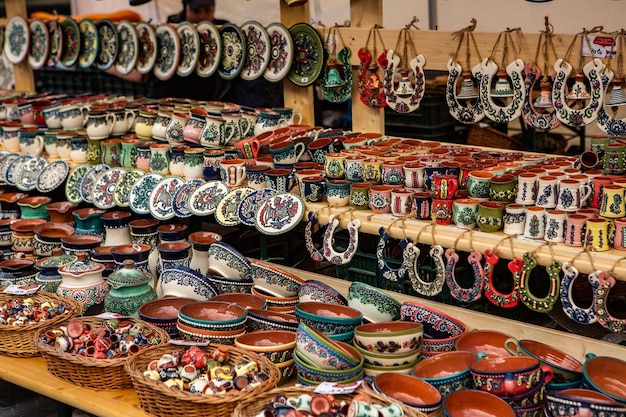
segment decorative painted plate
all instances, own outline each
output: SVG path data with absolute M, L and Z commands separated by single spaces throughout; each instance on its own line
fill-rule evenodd
M 129 207 L 137 214 L 150 214 L 150 195 L 157 184 L 165 177 L 163 174 L 154 172 L 143 176 L 138 180 L 135 183 L 131 189 L 129 197 Z
M 83 200 L 81 192 L 81 187 L 82 181 L 85 176 L 92 166 L 86 163 L 78 165 L 71 170 L 68 176 L 67 181 L 65 187 L 66 200 L 72 203 L 77 204 L 81 203 Z
M 154 28 L 148 22 L 140 22 L 136 24 L 135 28 L 137 32 L 138 45 L 137 52 L 137 61 L 134 68 L 141 74 L 146 74 L 153 70 L 157 57 L 157 37 Z
M 121 178 L 115 187 L 114 192 L 114 200 L 115 204 L 119 207 L 128 207 L 130 203 L 129 202 L 129 198 L 130 192 L 136 181 L 138 181 L 141 177 L 145 175 L 144 171 L 140 169 L 132 169 L 134 170 L 127 171 L 125 175 Z
M 6 172 L 6 181 L 8 185 L 17 186 L 17 181 L 18 175 L 22 168 L 22 164 L 26 163 L 28 161 L 34 157 L 27 155 L 22 155 L 10 162 L 7 167 Z
M 109 19 L 100 19 L 96 24 L 99 40 L 99 51 L 96 57 L 95 64 L 96 67 L 101 70 L 106 70 L 112 67 L 116 60 L 119 48 L 119 42 L 117 28 Z
M 67 162 L 61 160 L 57 160 L 44 167 L 37 180 L 36 189 L 42 193 L 47 193 L 52 191 L 59 187 L 67 178 L 69 171 L 69 166 Z
M 61 63 L 66 67 L 70 67 L 76 64 L 78 59 L 81 47 L 81 34 L 77 23 L 74 19 L 67 17 L 61 23 L 63 37 L 62 48 Z
M 220 200 L 229 192 L 227 187 L 222 181 L 209 181 L 194 191 L 190 197 L 188 207 L 192 214 L 200 216 L 206 216 L 214 213 Z
M 304 23 L 297 23 L 290 28 L 289 31 L 293 40 L 294 48 L 294 59 L 288 74 L 289 79 L 295 84 L 299 86 L 307 86 L 313 83 L 319 76 L 322 70 L 324 63 L 324 48 L 322 40 L 316 30 L 308 24 Z
M 47 62 L 50 51 L 50 38 L 47 25 L 41 19 L 32 19 L 30 22 L 30 45 L 28 59 L 30 66 L 36 70 L 41 69 Z
M 299 196 L 289 193 L 282 193 L 269 197 L 261 202 L 255 214 L 255 226 L 258 231 L 267 235 L 273 235 L 285 233 L 298 225 L 303 217 L 305 210 L 305 206 L 304 202 Z
M 92 194 L 93 196 L 93 190 L 95 186 L 96 179 L 99 173 L 110 169 L 110 166 L 104 164 L 100 164 L 92 167 L 85 175 L 81 183 L 81 194 L 83 201 L 91 204 L 93 201 Z
M 98 30 L 95 23 L 90 18 L 81 19 L 78 24 L 80 33 L 80 50 L 78 58 L 78 64 L 80 68 L 88 68 L 93 65 L 96 60 L 99 53 L 100 44 Z
M 233 226 L 237 225 L 241 222 L 238 213 L 237 208 L 241 201 L 248 195 L 254 191 L 254 189 L 250 187 L 240 187 L 232 190 L 218 203 L 215 214 L 215 218 L 218 223 L 224 226 Z
M 22 191 L 31 191 L 35 189 L 40 175 L 43 170 L 48 164 L 47 160 L 42 157 L 34 157 L 19 165 L 16 177 L 16 187 Z
M 19 64 L 25 59 L 29 51 L 30 33 L 28 22 L 22 17 L 17 15 L 10 18 L 7 22 L 5 28 L 5 32 L 4 53 L 8 61 L 13 64 Z
M 221 37 L 217 28 L 210 21 L 202 21 L 195 26 L 198 33 L 200 45 L 199 51 L 200 53 L 198 63 L 196 67 L 196 73 L 202 77 L 207 77 L 211 76 L 217 71 L 222 54 L 222 48 Z
M 261 202 L 267 198 L 277 194 L 277 191 L 269 188 L 262 188 L 254 191 L 243 198 L 237 208 L 237 213 L 242 224 L 249 226 L 255 226 L 255 214 Z
M 117 29 L 119 44 L 117 57 L 115 63 L 115 68 L 117 72 L 123 75 L 129 74 L 133 69 L 138 61 L 139 49 L 139 44 L 137 31 L 131 22 L 124 20 L 118 23 Z
M 266 29 L 270 39 L 270 59 L 269 64 L 263 75 L 265 79 L 272 82 L 276 82 L 280 81 L 286 77 L 292 65 L 294 57 L 294 47 L 291 35 L 286 27 L 280 23 L 271 23 Z
M 150 195 L 149 202 L 150 200 L 150 214 L 155 218 L 159 220 L 168 220 L 174 217 L 175 215 L 173 208 L 173 197 L 178 190 L 180 188 L 185 184 L 185 180 L 183 178 L 176 176 L 170 176 L 159 182 L 154 188 Z
M 193 215 L 189 209 L 189 200 L 191 195 L 194 191 L 205 183 L 205 181 L 201 179 L 191 179 L 187 180 L 185 184 L 177 190 L 173 198 L 172 208 L 176 217 L 181 218 L 185 218 Z
M 53 66 L 60 61 L 63 53 L 63 29 L 61 25 L 57 19 L 48 19 L 46 22 L 47 27 L 50 41 L 50 48 L 47 65 L 49 66 Z
M 245 36 L 239 27 L 230 23 L 226 23 L 220 27 L 219 32 L 222 43 L 222 53 L 218 69 L 218 74 L 223 78 L 228 80 L 233 79 L 240 74 L 246 61 L 246 45 Z
M 185 77 L 195 71 L 199 59 L 200 47 L 200 43 L 199 36 L 194 26 L 189 22 L 184 21 L 178 24 L 176 28 L 180 42 L 181 54 L 179 63 L 176 71 L 179 76 Z
M 123 168 L 112 168 L 100 172 L 96 177 L 92 191 L 91 198 L 95 207 L 102 209 L 108 209 L 113 208 L 116 204 L 114 200 L 114 192 L 116 185 L 126 174 L 126 170 Z
M 261 77 L 264 73 L 270 62 L 271 43 L 269 35 L 266 29 L 259 23 L 255 21 L 248 21 L 243 24 L 241 28 L 244 34 L 246 42 L 246 60 L 240 76 L 243 80 L 253 80 Z
M 153 71 L 155 76 L 161 80 L 168 80 L 175 74 L 180 60 L 181 51 L 178 33 L 174 27 L 168 24 L 162 24 L 156 28 L 157 46 L 157 59 Z
M 20 157 L 20 155 L 16 153 L 9 153 L 11 154 L 4 155 L 0 160 L 0 184 L 5 185 L 7 184 L 7 169 L 10 164 L 16 159 Z

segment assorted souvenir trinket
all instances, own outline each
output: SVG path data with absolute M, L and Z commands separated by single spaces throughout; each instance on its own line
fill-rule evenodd
M 8 300 L 0 303 L 0 325 L 23 326 L 36 324 L 67 313 L 67 306 L 62 302 L 58 302 L 54 300 L 47 302 L 36 302 L 29 298 L 23 299 L 19 298 Z

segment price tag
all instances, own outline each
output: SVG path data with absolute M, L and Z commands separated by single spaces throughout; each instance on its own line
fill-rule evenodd
M 105 312 L 100 314 L 95 316 L 95 317 L 107 320 L 110 319 L 130 318 L 132 317 L 122 315 L 120 314 L 109 312 Z
M 619 48 L 617 39 L 609 36 L 597 35 L 589 35 L 582 41 L 582 55 L 587 57 L 606 58 L 608 57 L 614 59 L 616 58 L 616 52 Z
M 40 285 L 32 285 L 28 286 L 18 285 L 12 284 L 4 289 L 3 293 L 14 295 L 31 295 L 36 293 L 41 287 Z
M 331 394 L 335 395 L 342 394 L 348 394 L 353 392 L 361 385 L 361 381 L 355 381 L 357 382 L 345 384 L 329 382 L 323 382 L 318 385 L 314 391 L 315 393 L 324 394 Z
M 209 342 L 197 342 L 187 341 L 176 339 L 172 339 L 168 342 L 173 345 L 184 346 L 197 346 L 204 347 L 209 346 Z

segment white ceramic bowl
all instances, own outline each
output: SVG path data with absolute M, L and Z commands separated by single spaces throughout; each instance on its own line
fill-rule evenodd
M 401 303 L 397 300 L 381 290 L 375 287 L 359 282 L 353 282 L 348 289 L 348 306 L 349 306 L 362 312 L 365 321 L 373 323 L 391 321 L 395 321 L 400 319 L 400 309 Z
M 200 301 L 206 301 L 218 294 L 218 292 L 214 285 L 203 275 L 192 269 L 184 266 L 176 266 L 176 267 L 164 270 L 160 275 L 158 286 L 163 296 L 174 296 L 191 298 Z
M 210 245 L 208 252 L 208 272 L 225 277 L 237 279 L 251 278 L 251 265 L 247 258 L 233 247 L 223 242 L 219 241 Z
M 378 354 L 395 353 L 399 354 L 409 352 L 416 349 L 421 350 L 423 334 L 423 327 L 422 323 L 412 322 L 394 321 L 396 322 L 385 322 L 364 324 L 356 327 L 354 331 L 354 345 L 360 348 Z
M 279 297 L 293 297 L 298 295 L 303 280 L 296 276 L 273 265 L 260 261 L 254 261 L 252 264 L 252 277 L 255 287 L 271 295 Z

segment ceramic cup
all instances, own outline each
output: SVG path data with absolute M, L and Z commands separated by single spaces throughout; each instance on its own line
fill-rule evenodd
M 405 163 L 403 167 L 404 171 L 405 181 L 405 187 L 412 189 L 424 189 L 424 183 L 425 167 L 423 164 L 416 162 L 408 162 L 410 163 Z
M 611 246 L 609 241 L 609 237 L 612 232 L 612 222 L 606 219 L 595 218 L 593 219 L 586 219 L 585 232 L 584 247 L 597 251 L 608 251 Z
M 288 164 L 292 165 L 298 162 L 300 158 L 306 149 L 304 143 L 298 142 L 294 143 L 290 139 L 282 142 L 271 144 L 269 151 L 276 165 L 277 164 L 288 165 Z
M 426 220 L 431 219 L 432 207 L 432 196 L 430 192 L 423 191 L 421 192 L 416 192 L 413 197 L 416 214 L 416 218 L 422 220 Z
M 325 180 L 323 176 L 308 176 L 303 178 L 303 192 L 302 196 L 306 202 L 316 203 L 322 202 L 326 194 L 326 185 Z
M 371 184 L 366 182 L 362 182 L 360 183 L 352 183 L 350 186 L 350 193 L 349 202 L 350 206 L 356 209 L 365 210 L 369 209 L 369 189 L 371 188 Z
M 302 196 L 304 187 L 302 181 L 304 177 L 311 176 L 324 176 L 324 169 L 316 169 L 312 168 L 310 169 L 305 169 L 293 172 L 293 175 L 295 178 L 298 189 Z
M 506 203 L 510 203 L 515 200 L 516 192 L 516 186 L 517 180 L 515 176 L 510 174 L 503 174 L 505 175 L 496 176 L 491 179 L 489 194 L 490 199 L 493 201 L 497 201 Z
M 617 218 L 626 216 L 626 207 L 624 203 L 624 199 L 626 194 L 626 189 L 617 185 L 607 185 L 603 188 L 602 201 L 599 212 L 600 216 L 608 218 Z
M 452 214 L 452 220 L 456 226 L 465 229 L 471 229 L 475 227 L 476 223 L 476 217 L 478 212 L 479 202 L 478 200 L 470 198 L 466 198 L 464 199 L 457 199 L 453 201 Z
M 345 172 L 345 162 L 346 156 L 342 154 L 338 153 L 327 153 L 325 158 L 324 167 L 326 177 L 332 179 L 340 179 L 344 178 Z
M 557 204 L 556 209 L 568 212 L 574 212 L 580 208 L 584 207 L 588 198 L 591 196 L 591 187 L 583 184 L 581 182 L 574 179 L 565 179 L 560 181 L 559 186 L 559 194 L 557 198 Z
M 543 207 L 535 206 L 531 206 L 526 209 L 526 218 L 524 228 L 524 237 L 531 239 L 543 239 L 545 234 L 546 214 L 546 209 Z
M 375 185 L 370 188 L 369 195 L 369 204 L 370 208 L 373 212 L 378 214 L 387 213 L 391 212 L 391 205 L 392 193 L 393 187 L 388 185 Z
M 550 382 L 553 376 L 553 371 L 549 366 L 541 364 L 539 360 L 535 358 L 524 356 L 508 356 L 510 357 L 488 358 L 475 362 L 470 366 L 470 370 L 474 383 L 474 387 L 480 390 L 489 392 L 496 395 L 509 397 L 521 395 L 529 392 L 538 385 Z
M 266 188 L 267 184 L 267 177 L 266 173 L 271 169 L 269 166 L 263 165 L 250 165 L 246 167 L 247 184 L 248 186 L 255 189 L 259 189 Z
M 605 152 L 603 160 L 603 168 L 605 173 L 610 174 L 623 174 L 626 170 L 625 164 L 626 152 L 626 144 L 620 141 L 616 141 L 605 146 Z
M 567 216 L 567 212 L 560 210 L 548 210 L 546 213 L 546 225 L 544 235 L 544 240 L 548 242 L 560 243 L 564 242 L 565 238 L 566 222 Z
M 586 230 L 586 223 L 587 217 L 583 215 L 579 214 L 569 214 L 566 219 L 565 231 L 564 236 L 564 244 L 568 246 L 580 247 L 583 246 L 584 238 Z
M 503 227 L 503 218 L 505 205 L 503 203 L 491 201 L 484 201 L 479 204 L 476 220 L 476 222 L 480 230 L 484 232 L 495 232 L 501 230 Z
M 538 178 L 537 197 L 535 204 L 538 206 L 546 208 L 555 208 L 557 204 L 557 197 L 559 180 L 557 177 L 550 175 L 545 175 Z
M 590 184 L 592 191 L 592 193 L 588 203 L 588 207 L 599 209 L 602 203 L 602 198 L 604 191 L 604 187 L 612 184 L 614 179 L 611 177 L 598 175 L 590 177 Z
M 244 159 L 256 159 L 259 154 L 261 146 L 260 142 L 255 137 L 251 137 L 235 142 L 234 146 L 239 150 L 240 156 Z
M 444 225 L 448 225 L 452 223 L 453 200 L 450 200 L 433 198 L 432 200 L 431 217 L 435 220 L 436 224 Z
M 412 198 L 413 192 L 409 190 L 401 188 L 391 190 L 391 214 L 398 216 L 406 216 L 411 212 L 412 208 Z M 450 215 L 451 213 L 451 206 L 450 208 Z
M 372 185 L 376 185 L 381 183 L 381 173 L 382 161 L 375 158 L 369 158 L 363 161 L 364 167 L 364 176 L 363 174 L 364 181 L 371 183 Z
M 270 170 L 266 171 L 267 183 L 267 187 L 277 191 L 279 193 L 285 193 L 289 192 L 293 189 L 296 184 L 296 181 L 291 171 L 287 169 L 279 168 Z
M 22 154 L 30 155 L 36 157 L 41 155 L 43 151 L 44 147 L 44 136 L 43 132 L 40 132 L 38 127 L 33 126 L 27 127 L 22 127 L 20 131 L 19 140 L 19 147 Z
M 346 157 L 344 165 L 345 167 L 345 179 L 351 182 L 360 182 L 364 180 L 364 162 L 367 157 L 360 155 Z
M 225 159 L 219 162 L 220 172 L 220 176 L 223 182 L 230 187 L 236 187 L 241 186 L 246 179 L 246 170 L 245 161 L 242 159 Z
M 467 180 L 467 190 L 470 197 L 481 199 L 488 199 L 491 181 L 493 174 L 488 172 L 482 171 L 473 171 L 469 173 Z
M 455 196 L 458 189 L 458 176 L 444 174 L 444 175 L 439 174 L 434 176 L 433 177 L 431 185 L 431 193 L 433 194 L 433 198 L 440 199 L 453 199 Z
M 539 175 L 537 173 L 529 172 L 525 172 L 518 175 L 518 185 L 517 183 L 515 202 L 518 204 L 528 205 L 532 205 L 535 203 L 537 196 L 537 179 Z
M 341 207 L 349 205 L 350 189 L 350 184 L 347 180 L 333 179 L 326 179 L 327 193 L 326 197 L 328 204 L 332 207 Z
M 505 209 L 503 219 L 504 223 L 503 232 L 508 235 L 522 235 L 524 231 L 524 228 L 526 216 L 526 209 L 523 205 L 519 204 L 508 204 Z

